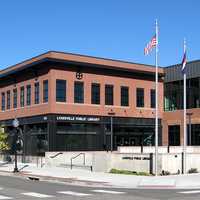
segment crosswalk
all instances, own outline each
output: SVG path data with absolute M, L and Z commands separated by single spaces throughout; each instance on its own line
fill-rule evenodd
M 54 195 L 44 194 L 43 193 L 29 192 L 19 193 L 18 195 L 26 196 L 28 197 L 32 197 L 37 199 L 41 198 L 45 198 L 49 199 L 57 196 L 58 195 L 74 196 L 79 197 L 84 197 L 91 196 L 95 195 L 99 193 L 100 194 L 110 194 L 114 195 L 125 194 L 125 192 L 118 191 L 112 190 L 89 190 L 89 192 L 87 193 L 78 192 L 72 191 L 68 191 L 69 190 L 65 191 L 56 191 Z M 0 200 L 16 199 L 14 198 L 16 197 L 1 195 L 1 190 L 0 192 Z M 3 190 L 3 188 L 0 189 Z
M 182 191 L 177 193 L 184 194 L 196 194 L 200 193 L 200 190 L 192 190 L 188 191 L 189 190 L 186 191 Z

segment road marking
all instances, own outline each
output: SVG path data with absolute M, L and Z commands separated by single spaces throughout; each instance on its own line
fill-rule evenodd
M 6 196 L 0 195 L 0 200 L 1 200 L 14 199 L 12 197 L 8 197 Z
M 92 190 L 93 192 L 102 193 L 115 194 L 124 194 L 125 192 L 116 191 L 106 190 Z
M 49 198 L 54 196 L 38 193 L 30 192 L 26 193 L 20 193 L 23 195 L 35 197 L 42 198 Z
M 89 196 L 93 194 L 90 194 L 82 193 L 70 191 L 58 191 L 57 193 L 69 195 L 78 196 L 82 197 L 85 196 Z
M 177 193 L 187 194 L 191 194 L 200 193 L 200 190 L 194 190 L 190 191 L 185 191 L 179 192 Z

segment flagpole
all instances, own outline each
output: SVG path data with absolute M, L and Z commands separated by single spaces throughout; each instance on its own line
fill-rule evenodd
M 158 174 L 158 27 L 157 18 L 156 20 L 156 47 L 155 58 L 156 72 L 155 76 L 156 82 L 156 96 L 155 100 L 156 105 L 156 109 L 155 126 L 155 176 L 159 175 Z
M 184 134 L 183 138 L 184 136 L 183 147 L 183 174 L 187 173 L 186 172 L 186 153 L 187 137 L 187 128 L 186 113 L 186 69 L 184 69 L 184 96 L 183 94 L 184 98 L 184 113 L 183 111 L 184 115 Z M 186 51 L 186 41 L 184 38 L 184 55 Z

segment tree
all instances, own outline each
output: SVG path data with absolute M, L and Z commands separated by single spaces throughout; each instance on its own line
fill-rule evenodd
M 9 146 L 7 138 L 8 138 L 8 135 L 5 133 L 4 128 L 0 127 L 0 151 L 7 150 L 9 149 Z

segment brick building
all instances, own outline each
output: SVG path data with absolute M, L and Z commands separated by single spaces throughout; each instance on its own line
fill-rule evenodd
M 12 122 L 14 118 L 18 118 L 24 137 L 24 153 L 33 155 L 47 151 L 88 150 L 107 150 L 111 148 L 111 119 L 113 122 L 113 148 L 116 150 L 117 146 L 132 145 L 154 145 L 155 107 L 155 70 L 154 66 L 132 63 L 122 61 L 51 51 L 5 69 L 0 72 L 0 91 L 1 97 L 0 106 L 1 110 L 0 115 L 0 122 L 5 128 L 10 135 L 13 130 Z M 163 78 L 164 72 L 162 68 L 159 68 L 159 144 L 162 145 L 162 136 L 163 98 Z

